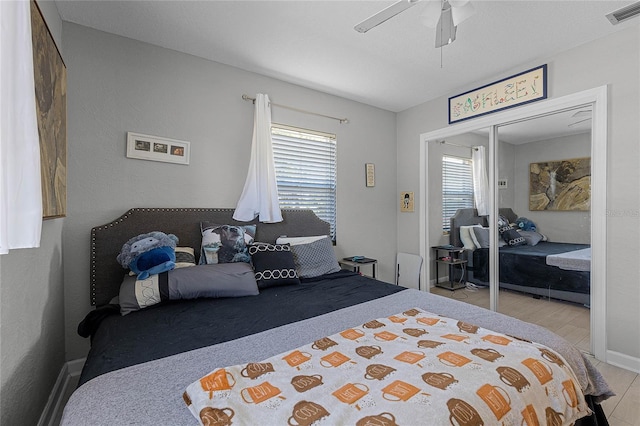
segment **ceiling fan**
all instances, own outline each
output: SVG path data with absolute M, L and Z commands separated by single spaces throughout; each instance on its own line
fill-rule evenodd
M 436 27 L 436 35 L 435 48 L 441 47 L 451 43 L 455 40 L 457 25 L 464 21 L 473 14 L 474 9 L 469 0 L 435 0 L 426 2 L 427 4 L 423 16 L 422 14 L 424 24 L 429 27 Z M 383 23 L 407 9 L 411 8 L 422 0 L 400 0 L 386 8 L 357 24 L 354 29 L 360 33 L 364 33 L 377 26 Z

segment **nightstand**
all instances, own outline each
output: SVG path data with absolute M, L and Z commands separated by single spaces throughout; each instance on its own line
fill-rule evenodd
M 376 278 L 377 259 L 365 258 L 361 260 L 353 261 L 351 257 L 347 257 L 337 261 L 341 267 L 345 266 L 351 269 L 356 273 L 360 273 L 360 267 L 364 265 L 371 265 L 372 269 L 372 278 Z
M 434 257 L 436 276 L 436 286 L 450 290 L 454 290 L 466 287 L 467 265 L 466 253 L 463 247 L 443 246 L 433 246 Z M 439 265 L 445 265 L 448 269 L 448 282 L 439 283 Z

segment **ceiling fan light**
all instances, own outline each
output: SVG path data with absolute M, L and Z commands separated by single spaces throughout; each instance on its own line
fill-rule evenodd
M 467 2 L 464 4 L 458 6 L 451 1 L 452 9 L 452 16 L 454 25 L 456 26 L 460 24 L 474 14 L 475 10 L 474 6 L 471 2 Z
M 443 8 L 436 29 L 436 34 L 435 47 L 438 48 L 447 45 L 451 43 L 455 40 L 456 36 L 456 27 L 453 21 L 452 10 L 447 1 L 444 1 Z

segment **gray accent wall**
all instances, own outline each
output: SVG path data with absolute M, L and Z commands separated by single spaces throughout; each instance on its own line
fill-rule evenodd
M 640 358 L 640 334 L 630 331 L 640 329 L 640 289 L 638 285 L 640 249 L 638 245 L 640 238 L 640 168 L 640 128 L 637 121 L 640 116 L 640 26 L 636 26 L 548 58 L 539 58 L 516 69 L 507 70 L 501 75 L 487 76 L 482 80 L 436 99 L 398 113 L 397 126 L 398 161 L 398 190 L 411 187 L 419 188 L 420 146 L 420 134 L 447 127 L 447 98 L 543 63 L 548 63 L 549 98 L 555 98 L 605 85 L 609 86 L 609 105 L 607 195 L 607 278 L 606 282 L 607 312 L 607 349 L 618 357 L 637 363 Z M 398 219 L 398 251 L 419 252 L 419 212 L 411 216 L 403 216 Z M 416 206 L 419 206 L 420 194 L 416 194 Z
M 77 325 L 91 309 L 89 290 L 89 257 L 90 229 L 116 218 L 131 207 L 235 207 L 243 187 L 249 162 L 254 112 L 252 104 L 241 99 L 242 94 L 268 93 L 272 102 L 349 119 L 348 124 L 273 106 L 272 122 L 337 134 L 338 151 L 337 238 L 337 256 L 362 255 L 379 259 L 379 278 L 393 283 L 396 247 L 396 114 L 376 108 L 185 54 L 64 22 L 63 32 L 68 70 L 69 160 L 68 213 L 63 240 L 65 281 L 66 345 L 68 360 L 85 356 L 90 343 L 76 334 Z M 191 162 L 189 166 L 125 158 L 126 131 L 191 141 Z M 375 163 L 375 187 L 365 187 L 365 163 Z
M 51 219 L 43 222 L 40 248 L 11 250 L 9 254 L 0 256 L 0 425 L 36 425 L 65 360 L 64 334 L 64 302 L 62 234 L 66 219 Z M 54 2 L 44 1 L 39 4 L 48 26 L 58 47 L 64 56 L 62 42 L 62 22 Z

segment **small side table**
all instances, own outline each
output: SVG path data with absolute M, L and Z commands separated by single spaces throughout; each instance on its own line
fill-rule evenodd
M 358 261 L 353 261 L 350 257 L 338 260 L 339 265 L 342 267 L 347 266 L 345 267 L 352 268 L 353 272 L 360 273 L 360 267 L 364 265 L 371 265 L 372 269 L 372 278 L 376 279 L 376 271 L 377 261 L 376 259 L 366 258 L 362 260 Z
M 436 275 L 436 286 L 450 290 L 454 290 L 466 287 L 466 272 L 467 261 L 465 251 L 463 247 L 440 246 L 433 246 Z M 448 266 L 448 283 L 439 283 L 439 265 L 442 264 Z M 456 280 L 455 274 L 457 269 L 459 272 L 460 279 Z

